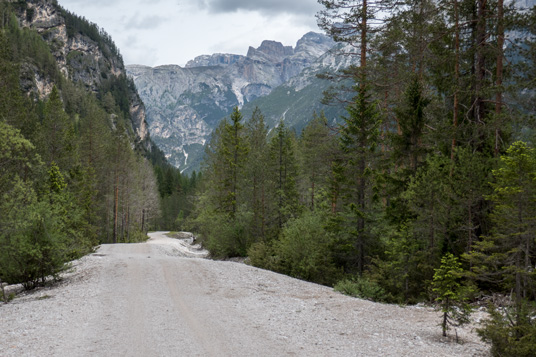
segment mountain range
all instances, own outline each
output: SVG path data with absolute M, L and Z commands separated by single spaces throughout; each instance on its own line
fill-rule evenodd
M 341 108 L 324 107 L 319 103 L 323 92 L 331 83 L 315 78 L 317 74 L 327 70 L 335 70 L 349 63 L 329 51 L 336 46 L 332 39 L 322 34 L 309 32 L 298 41 L 295 47 L 287 46 L 275 41 L 263 41 L 258 48 L 249 47 L 247 55 L 225 54 L 201 55 L 190 61 L 183 67 L 176 65 L 160 66 L 155 68 L 139 65 L 126 66 L 128 75 L 132 78 L 147 109 L 147 119 L 152 139 L 163 151 L 171 164 L 187 172 L 198 169 L 204 153 L 203 146 L 209 139 L 212 132 L 223 118 L 229 115 L 235 106 L 241 108 L 247 121 L 255 106 L 259 106 L 265 116 L 269 126 L 274 127 L 281 118 L 299 131 L 312 116 L 314 111 L 326 110 L 328 118 L 337 118 Z

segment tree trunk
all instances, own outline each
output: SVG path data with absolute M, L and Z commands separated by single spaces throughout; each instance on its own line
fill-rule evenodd
M 475 88 L 476 99 L 474 105 L 474 110 L 476 122 L 482 124 L 484 123 L 485 111 L 485 105 L 484 98 L 482 98 L 486 71 L 485 60 L 486 34 L 487 0 L 478 0 L 477 18 L 476 49 L 476 84 Z
M 112 237 L 113 243 L 117 243 L 118 225 L 118 218 L 119 196 L 119 186 L 118 188 L 119 180 L 119 176 L 117 170 L 116 173 L 115 177 L 114 194 L 114 216 L 113 235 Z
M 360 177 L 358 179 L 358 205 L 360 212 L 358 219 L 357 226 L 357 231 L 358 237 L 357 242 L 358 264 L 358 269 L 359 275 L 362 275 L 364 268 L 364 260 L 365 252 L 364 254 L 365 226 L 365 219 L 363 216 L 366 206 L 365 198 L 366 194 L 366 181 L 364 176 L 366 167 L 366 163 L 364 158 L 361 158 L 359 165 L 359 173 Z
M 453 163 L 455 154 L 456 142 L 457 131 L 458 125 L 458 110 L 459 102 L 458 93 L 459 89 L 460 55 L 460 40 L 459 17 L 458 0 L 454 0 L 455 24 L 455 75 L 454 73 L 455 81 L 454 97 L 453 110 L 453 134 L 451 148 L 451 160 Z M 452 177 L 452 169 L 450 174 Z
M 142 211 L 141 228 L 142 233 L 145 233 L 145 208 L 143 208 Z
M 360 60 L 361 79 L 360 88 L 364 91 L 366 87 L 365 79 L 366 75 L 365 73 L 367 61 L 366 57 L 367 53 L 367 33 L 368 35 L 367 21 L 368 5 L 367 0 L 363 0 L 362 8 L 361 31 Z
M 503 56 L 504 36 L 505 38 L 504 31 L 503 16 L 504 18 L 503 0 L 498 0 L 497 9 L 498 7 L 498 23 L 497 46 L 498 50 L 496 68 L 496 85 L 497 89 L 496 98 L 495 108 L 496 120 L 498 120 L 498 123 L 496 123 L 495 136 L 495 148 L 494 152 L 496 158 L 499 154 L 500 144 L 500 124 L 501 122 L 500 117 L 502 109 L 502 95 L 503 73 Z
M 311 187 L 311 209 L 314 210 L 315 206 L 315 173 L 313 168 L 312 180 Z
M 449 302 L 449 298 L 447 297 L 445 302 L 446 306 L 444 313 L 443 311 L 443 316 L 442 327 L 443 337 L 447 337 L 448 319 L 448 312 Z

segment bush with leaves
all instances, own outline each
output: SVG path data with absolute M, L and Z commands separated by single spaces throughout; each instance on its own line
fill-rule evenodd
M 274 242 L 274 247 L 275 255 L 281 258 L 281 262 L 277 270 L 288 275 L 298 278 L 322 284 L 331 285 L 340 277 L 341 270 L 336 267 L 333 261 L 331 249 L 331 245 L 333 241 L 333 237 L 325 228 L 325 220 L 320 213 L 313 211 L 306 211 L 304 214 L 287 222 L 283 229 L 278 241 Z
M 352 278 L 346 278 L 338 282 L 334 287 L 335 290 L 340 292 L 346 295 L 378 302 L 389 300 L 388 294 L 385 291 L 379 284 L 365 276 L 357 276 Z
M 0 279 L 10 284 L 22 283 L 26 289 L 31 289 L 44 282 L 48 276 L 55 276 L 62 271 L 67 260 L 67 250 L 65 233 L 61 229 L 60 217 L 56 213 L 54 208 L 47 200 L 38 201 L 32 190 L 19 181 L 10 200 L 2 204 L 12 206 L 4 218 L 9 224 L 0 236 Z

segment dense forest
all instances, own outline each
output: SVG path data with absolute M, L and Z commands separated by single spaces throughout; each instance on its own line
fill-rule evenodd
M 70 77 L 78 78 L 72 70 L 68 79 L 62 72 L 53 54 L 54 47 L 62 44 L 46 41 L 48 33 L 39 34 L 33 29 L 20 26 L 22 14 L 29 21 L 34 13 L 25 1 L 11 2 L 1 1 L 0 6 L 1 20 L 0 39 L 0 282 L 23 283 L 26 288 L 32 288 L 46 281 L 48 276 L 55 276 L 66 267 L 65 263 L 90 252 L 100 243 L 134 242 L 145 240 L 147 230 L 162 226 L 173 226 L 180 212 L 187 215 L 191 208 L 184 197 L 195 187 L 196 175 L 191 178 L 181 176 L 179 171 L 168 164 L 163 154 L 151 143 L 141 142 L 134 133 L 129 110 L 131 97 L 135 90 L 133 82 L 124 75 L 114 75 L 103 64 L 99 74 L 101 81 L 92 88 L 81 80 L 73 81 Z M 57 7 L 64 19 L 69 36 L 85 36 L 96 43 L 110 62 L 122 60 L 114 43 L 107 34 L 86 20 Z M 42 79 L 51 86 L 49 93 L 42 93 L 35 89 L 35 78 Z
M 322 75 L 334 81 L 333 90 L 326 94 L 325 102 L 342 103 L 348 108 L 343 125 L 332 127 L 320 112 L 299 135 L 285 127 L 284 121 L 269 132 L 259 109 L 249 118 L 243 118 L 238 108 L 215 131 L 207 149 L 202 180 L 194 211 L 187 221 L 188 227 L 197 232 L 214 257 L 247 256 L 253 265 L 330 286 L 353 295 L 393 303 L 439 302 L 444 310 L 443 331 L 465 321 L 468 304 L 504 296 L 503 305 L 489 305 L 491 318 L 480 331 L 483 339 L 492 342 L 494 355 L 526 356 L 535 354 L 536 327 L 534 323 L 536 288 L 534 272 L 536 253 L 536 160 L 534 123 L 536 78 L 536 9 L 521 9 L 499 0 L 406 1 L 402 2 L 323 0 L 324 10 L 318 14 L 319 25 L 338 42 L 347 55 L 354 56 L 356 65 L 341 72 Z

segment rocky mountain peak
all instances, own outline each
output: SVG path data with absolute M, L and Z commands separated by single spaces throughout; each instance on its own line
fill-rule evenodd
M 187 62 L 185 68 L 203 67 L 214 66 L 228 66 L 234 64 L 244 57 L 240 55 L 230 54 L 217 53 L 212 55 L 204 55 L 198 56 L 194 59 Z
M 329 50 L 335 46 L 335 42 L 329 37 L 321 33 L 309 32 L 302 37 L 297 43 L 295 51 L 295 56 L 311 58 L 315 59 L 321 56 Z
M 290 46 L 285 46 L 280 42 L 268 40 L 264 40 L 261 44 L 257 49 L 250 46 L 247 55 L 248 59 L 249 58 L 267 61 L 277 63 L 282 62 L 286 58 L 294 54 L 294 49 Z

